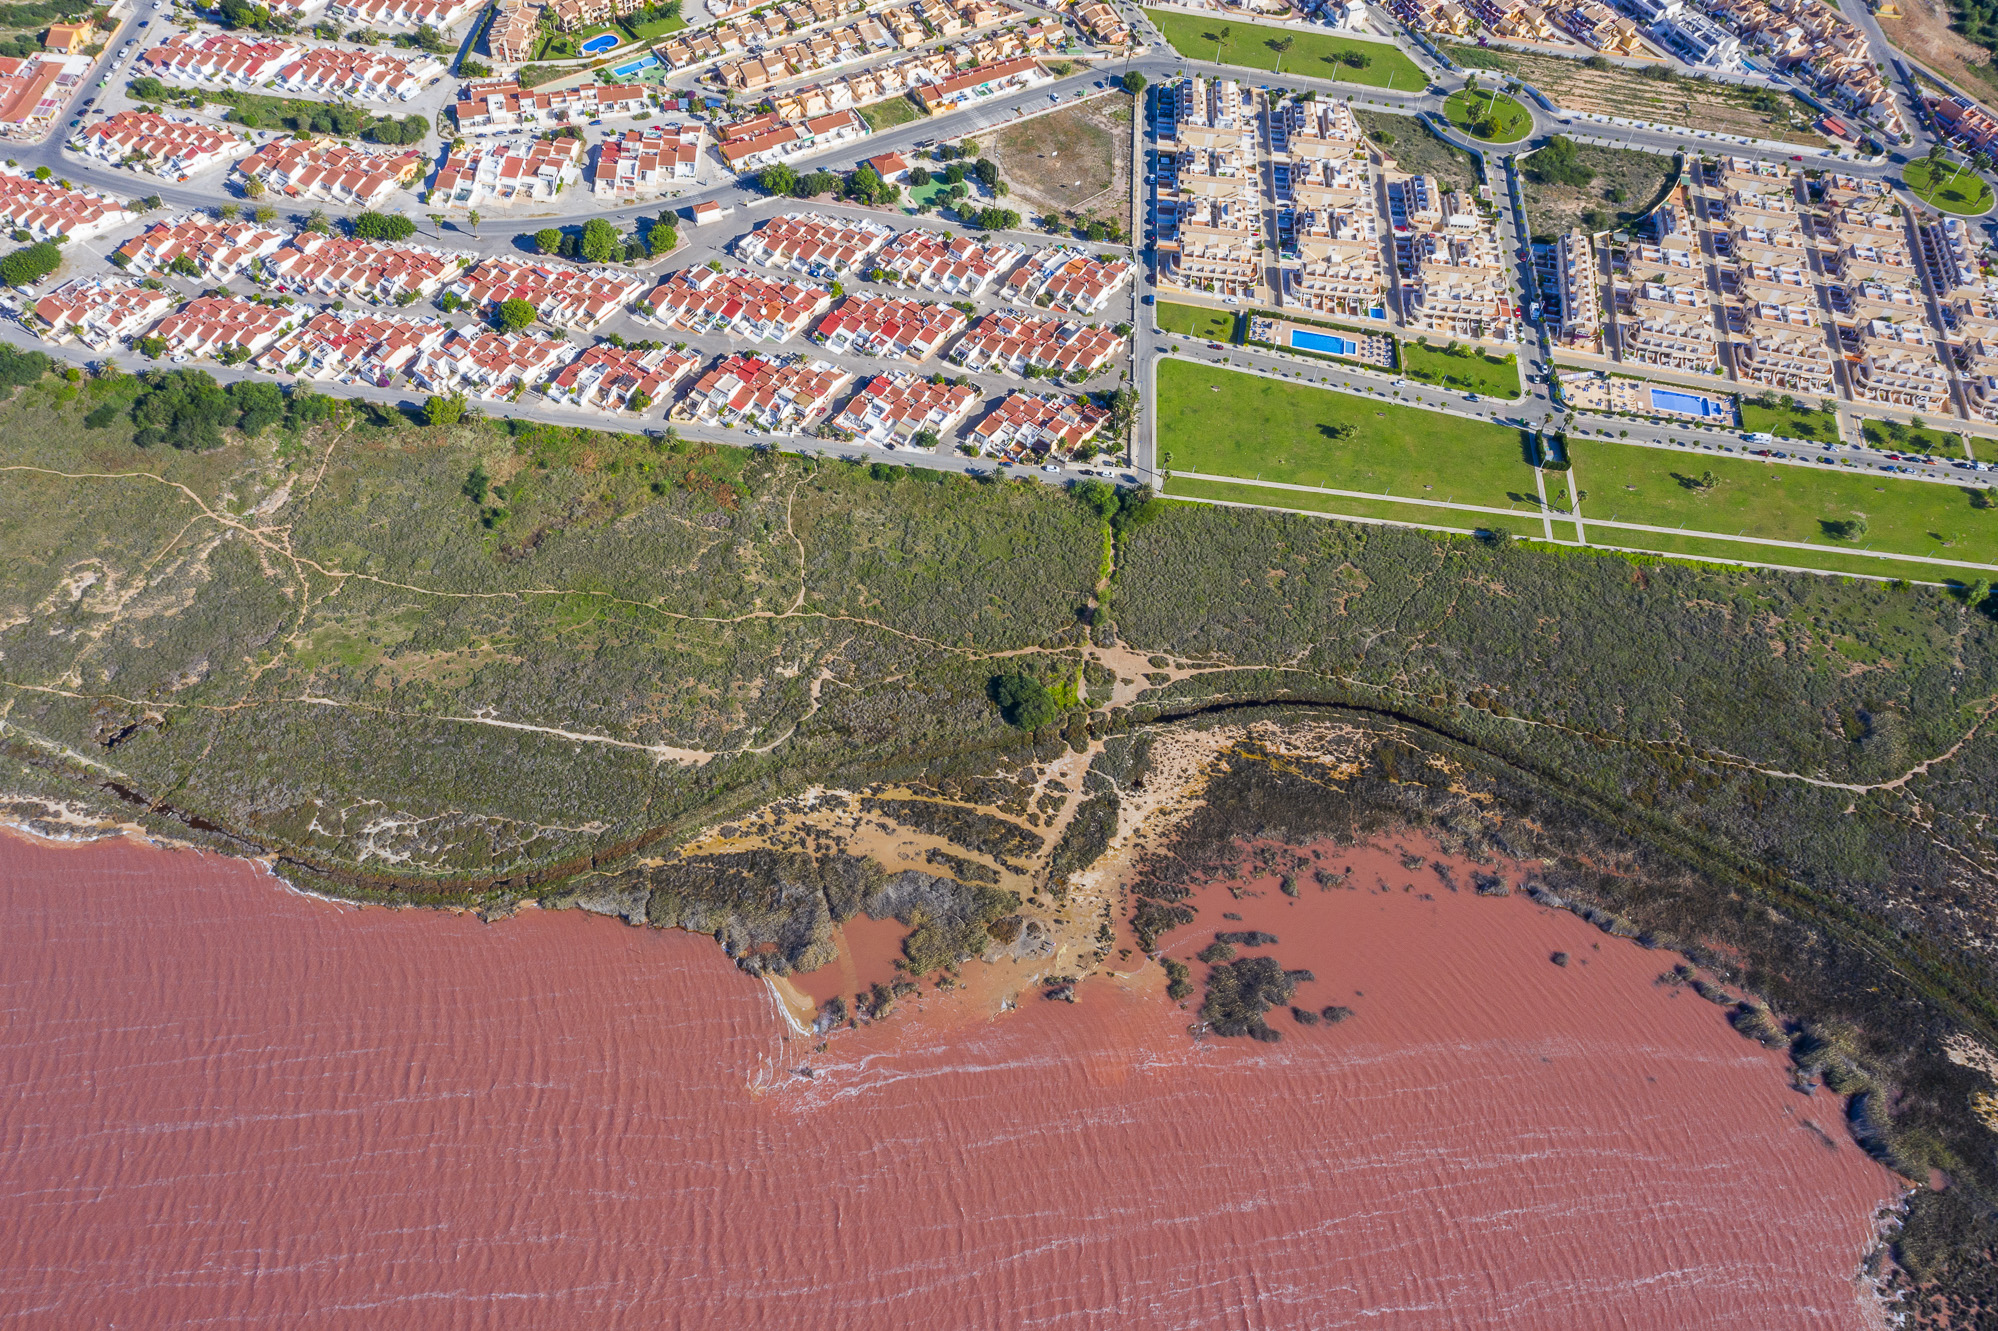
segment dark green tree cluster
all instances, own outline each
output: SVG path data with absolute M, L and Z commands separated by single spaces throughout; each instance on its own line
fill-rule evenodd
M 1007 674 L 995 678 L 992 683 L 992 697 L 1009 723 L 1025 730 L 1037 730 L 1058 720 L 1064 709 L 1055 694 L 1039 681 L 1028 676 L 1017 674 Z
M 817 170 L 801 175 L 785 163 L 777 163 L 763 169 L 757 176 L 758 185 L 773 197 L 814 198 L 829 194 L 871 206 L 885 206 L 897 202 L 902 194 L 900 186 L 886 182 L 870 167 L 864 166 L 844 177 L 830 171 Z
M 253 3 L 249 0 L 222 0 L 217 8 L 218 20 L 225 28 L 249 30 L 272 33 L 286 33 L 295 30 L 295 24 L 273 13 L 267 6 Z
M 374 142 L 386 145 L 410 145 L 421 144 L 431 131 L 431 125 L 427 117 L 418 113 L 412 113 L 398 120 L 392 117 L 384 117 L 372 120 L 365 129 L 364 136 Z
M 0 260 L 0 279 L 10 286 L 21 287 L 29 286 L 54 272 L 62 262 L 61 250 L 55 243 L 44 241 L 13 251 Z
M 0 387 L 13 388 L 36 382 L 54 366 L 52 359 L 39 351 L 22 351 L 0 342 Z
M 1544 146 L 1527 158 L 1525 170 L 1528 179 L 1536 183 L 1584 187 L 1594 179 L 1594 171 L 1577 160 L 1577 145 L 1564 135 L 1553 135 Z
M 291 404 L 277 384 L 243 380 L 223 388 L 206 372 L 197 370 L 153 371 L 141 376 L 142 390 L 131 406 L 131 418 L 138 428 L 133 442 L 142 449 L 165 445 L 185 451 L 203 451 L 223 446 L 222 429 L 235 428 L 253 437 L 269 426 L 287 419 L 290 405 L 296 404 L 300 419 L 322 419 L 329 411 L 331 400 L 308 392 L 295 395 Z
M 416 233 L 415 223 L 406 216 L 369 210 L 353 218 L 352 231 L 357 238 L 374 241 L 397 242 L 408 239 Z

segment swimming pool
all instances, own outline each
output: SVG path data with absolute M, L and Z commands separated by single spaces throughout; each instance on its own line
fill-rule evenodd
M 621 78 L 628 77 L 650 68 L 656 67 L 659 63 L 656 57 L 648 53 L 642 58 L 622 64 L 610 71 L 613 76 Z
M 609 33 L 602 33 L 583 43 L 579 49 L 582 53 L 591 55 L 598 54 L 613 48 L 619 44 L 620 40 L 616 35 Z
M 1356 341 L 1339 337 L 1296 329 L 1291 329 L 1289 334 L 1291 347 L 1336 355 L 1351 356 L 1357 354 L 1360 348 Z
M 1649 390 L 1652 403 L 1656 409 L 1703 417 L 1714 417 L 1726 414 L 1721 404 L 1702 396 L 1653 387 Z

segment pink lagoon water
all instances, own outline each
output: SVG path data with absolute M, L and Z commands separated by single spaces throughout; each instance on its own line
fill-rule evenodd
M 1220 923 L 1212 902 L 1170 948 L 1190 953 L 1216 928 L 1266 927 L 1284 937 L 1277 955 L 1318 975 L 1299 999 L 1354 1007 L 1351 1021 L 1308 1031 L 1273 1013 L 1282 1044 L 1191 1040 L 1158 975 L 1084 985 L 1075 1006 L 1025 995 L 1017 1012 L 989 1016 L 966 995 L 937 999 L 815 1051 L 788 1032 L 768 987 L 737 972 L 711 941 L 573 913 L 528 912 L 497 925 L 439 912 L 352 909 L 291 894 L 251 865 L 121 842 L 69 847 L 0 839 L 0 1327 L 596 1327 L 1845 1328 L 1867 1324 L 1854 1273 L 1894 1181 L 1843 1135 L 1837 1102 L 1788 1089 L 1780 1058 L 1733 1034 L 1713 1005 L 1652 981 L 1671 962 L 1518 898 L 1371 890 L 1252 901 L 1246 925 Z

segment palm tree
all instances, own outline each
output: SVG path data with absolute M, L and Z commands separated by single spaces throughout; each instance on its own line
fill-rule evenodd
M 1280 74 L 1281 70 L 1281 56 L 1294 45 L 1295 38 L 1287 35 L 1279 39 L 1273 40 L 1267 44 L 1277 53 L 1276 72 Z
M 1221 46 L 1229 37 L 1231 33 L 1231 28 L 1223 24 L 1216 39 L 1217 48 L 1216 63 L 1221 64 Z
M 477 234 L 480 223 L 482 219 L 479 210 L 475 209 L 468 209 L 467 220 L 474 234 Z

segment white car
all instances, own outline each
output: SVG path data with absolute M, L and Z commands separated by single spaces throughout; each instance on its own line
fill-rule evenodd
M 1060 467 L 1051 463 L 1045 464 L 1041 467 L 1042 472 L 1055 473 L 1061 471 Z

